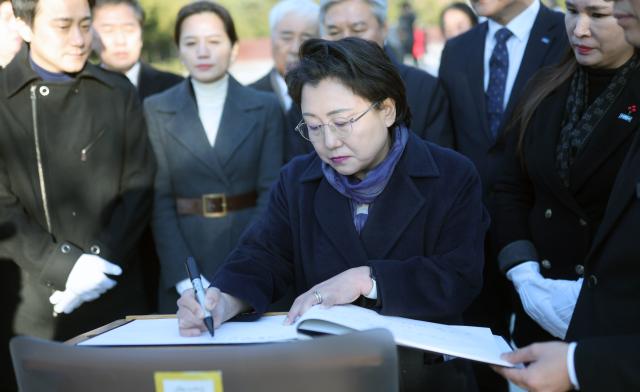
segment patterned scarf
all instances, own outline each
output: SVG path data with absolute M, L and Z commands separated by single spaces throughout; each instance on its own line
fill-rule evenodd
M 394 131 L 394 141 L 387 155 L 383 161 L 369 172 L 362 181 L 359 181 L 340 174 L 332 168 L 329 164 L 322 162 L 322 169 L 325 179 L 341 194 L 351 200 L 354 224 L 357 232 L 360 233 L 366 222 L 369 208 L 379 194 L 384 190 L 394 171 L 395 167 L 401 156 L 407 143 L 409 135 L 409 130 L 403 126 L 397 126 Z
M 570 169 L 578 156 L 587 144 L 589 137 L 607 112 L 608 112 L 626 85 L 632 71 L 636 69 L 639 63 L 638 57 L 635 53 L 632 58 L 620 68 L 606 88 L 594 101 L 591 105 L 587 107 L 588 87 L 588 74 L 582 66 L 578 66 L 577 70 L 571 80 L 569 95 L 566 102 L 565 111 L 560 137 L 556 150 L 556 167 L 563 184 L 568 188 L 570 184 Z

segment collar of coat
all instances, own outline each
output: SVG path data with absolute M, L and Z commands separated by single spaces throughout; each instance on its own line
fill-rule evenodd
M 28 53 L 28 46 L 24 43 L 20 50 L 16 55 L 13 61 L 8 64 L 4 71 L 4 90 L 8 97 L 12 96 L 35 80 L 40 80 L 38 74 L 33 70 L 29 64 Z M 85 66 L 75 77 L 76 80 L 86 78 L 97 80 L 110 87 L 114 87 L 113 81 L 109 76 L 110 72 L 102 70 L 98 67 L 87 62 Z
M 402 157 L 396 166 L 396 170 L 403 170 L 409 177 L 440 177 L 440 172 L 431 151 L 431 148 L 441 148 L 423 140 L 410 131 L 409 139 Z M 300 178 L 300 182 L 315 181 L 324 177 L 321 167 L 321 159 L 314 153 L 315 158 L 313 159 Z
M 183 111 L 187 106 L 197 104 L 190 77 L 188 77 L 181 82 L 154 97 L 154 109 L 160 112 L 169 113 L 177 113 Z M 242 85 L 229 73 L 229 80 L 227 90 L 227 97 L 225 103 L 225 111 L 230 102 L 238 108 L 245 110 L 251 110 L 265 106 L 264 92 L 256 94 L 256 90 Z M 188 97 L 191 99 L 184 99 Z

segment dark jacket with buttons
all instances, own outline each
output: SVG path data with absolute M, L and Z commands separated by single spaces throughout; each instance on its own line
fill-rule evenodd
M 23 270 L 23 308 L 18 311 L 19 318 L 28 314 L 39 321 L 45 313 L 49 319 L 53 310 L 47 299 L 53 290 L 64 290 L 67 277 L 75 262 L 82 253 L 93 253 L 121 266 L 124 271 L 117 286 L 97 300 L 82 306 L 70 316 L 56 319 L 57 337 L 66 337 L 70 334 L 98 326 L 137 309 L 132 307 L 137 301 L 137 280 L 140 276 L 135 255 L 137 240 L 149 217 L 155 165 L 136 92 L 124 77 L 88 64 L 70 83 L 43 82 L 29 66 L 27 51 L 24 47 L 17 57 L 0 74 L 0 215 L 0 221 L 12 221 L 16 228 L 15 236 L 0 242 L 0 257 L 12 258 Z M 41 331 L 32 331 L 28 322 L 22 327 L 16 332 L 42 335 Z M 70 329 L 59 326 L 69 320 Z M 101 315 L 94 319 L 90 314 Z
M 534 114 L 525 133 L 521 155 L 517 152 L 518 135 L 515 131 L 509 135 L 505 163 L 502 174 L 494 188 L 494 216 L 496 238 L 500 251 L 497 261 L 504 272 L 519 263 L 528 260 L 540 261 L 542 275 L 547 278 L 575 280 L 583 276 L 585 260 L 604 215 L 608 200 L 619 169 L 624 159 L 638 123 L 637 115 L 621 118 L 620 114 L 626 114 L 629 106 L 640 101 L 640 72 L 636 71 L 625 88 L 595 129 L 571 168 L 569 188 L 563 185 L 556 168 L 556 148 L 561 128 L 570 81 L 566 82 L 544 100 Z M 532 342 L 553 339 L 523 312 L 520 306 L 516 313 L 514 339 L 519 346 Z
M 574 362 L 581 391 L 640 391 L 640 355 L 640 258 L 640 248 L 638 241 L 640 230 L 640 133 L 636 124 L 634 141 L 616 179 L 605 214 L 593 241 L 591 249 L 585 260 L 585 278 L 566 337 L 566 341 L 578 341 Z

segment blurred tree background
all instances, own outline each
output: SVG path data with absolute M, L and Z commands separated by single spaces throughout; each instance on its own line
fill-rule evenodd
M 145 28 L 145 42 L 143 55 L 147 60 L 155 63 L 162 62 L 175 58 L 175 46 L 173 42 L 173 35 L 175 18 L 179 9 L 190 0 L 140 0 L 146 11 L 147 16 Z M 221 0 L 217 2 L 228 8 L 234 20 L 237 31 L 241 40 L 262 37 L 268 37 L 269 33 L 268 18 L 269 10 L 279 0 Z M 411 2 L 417 14 L 417 25 L 428 26 L 437 26 L 440 10 L 452 0 L 420 0 Z M 393 25 L 397 20 L 401 0 L 390 0 L 388 6 L 389 24 Z

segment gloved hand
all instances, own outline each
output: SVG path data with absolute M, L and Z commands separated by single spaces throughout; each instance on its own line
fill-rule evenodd
M 514 284 L 526 313 L 542 327 L 555 337 L 564 338 L 575 307 L 583 279 L 581 278 L 576 281 L 550 279 L 546 279 L 539 273 L 539 263 L 530 261 L 515 266 L 507 272 L 507 276 Z
M 70 313 L 82 304 L 96 299 L 105 292 L 115 286 L 117 282 L 109 278 L 106 274 L 115 275 L 121 275 L 122 269 L 118 266 L 98 256 L 90 254 L 83 254 L 78 258 L 67 279 L 64 292 L 55 291 L 49 299 L 54 306 L 54 313 Z
M 188 278 L 179 282 L 175 285 L 177 293 L 181 296 L 186 289 L 193 289 L 192 281 Z M 206 290 L 211 285 L 209 281 L 202 275 L 200 275 L 200 277 L 203 287 Z

